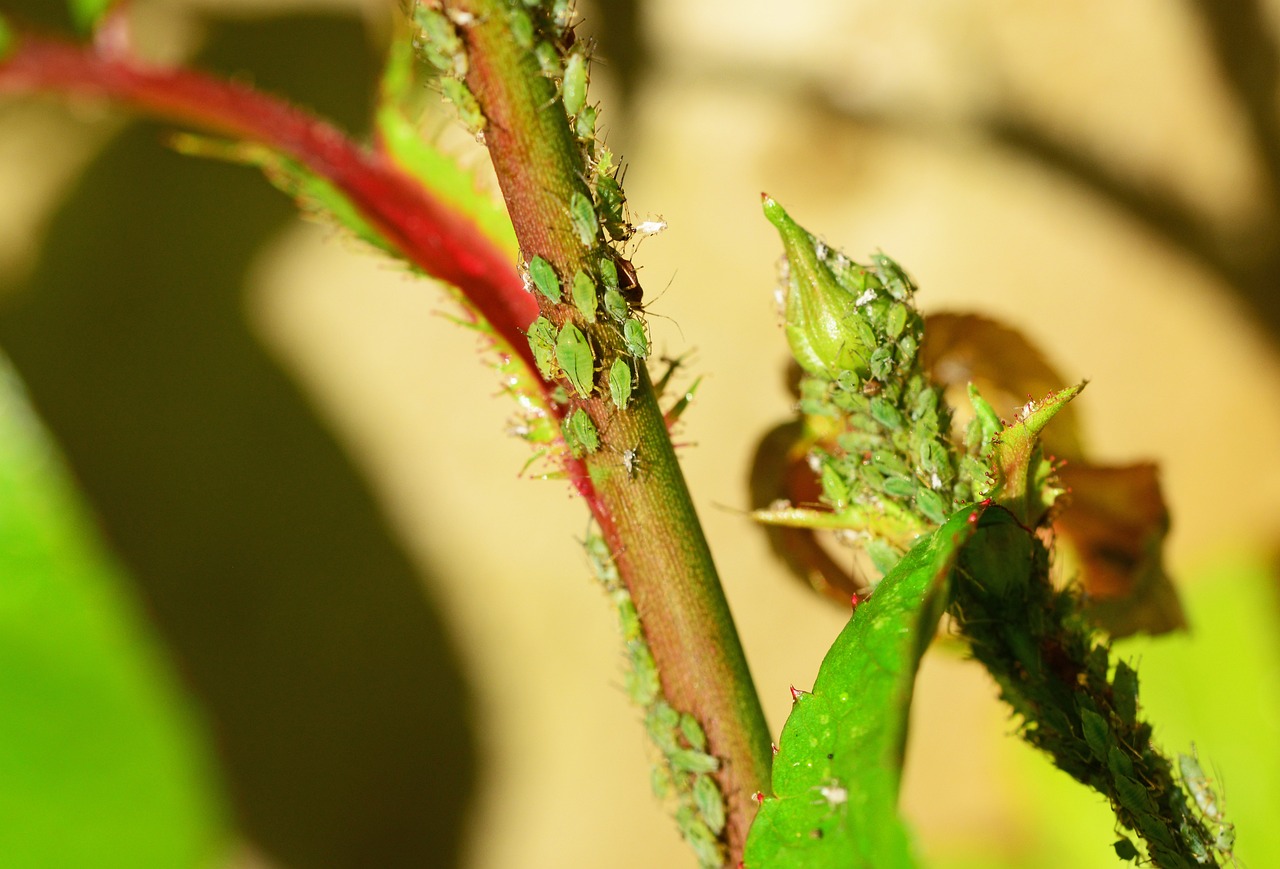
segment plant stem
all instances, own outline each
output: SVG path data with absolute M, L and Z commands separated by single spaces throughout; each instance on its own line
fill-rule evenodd
M 570 409 L 584 409 L 601 430 L 601 448 L 583 458 L 597 497 L 590 505 L 633 599 L 660 674 L 664 694 L 674 709 L 694 715 L 706 731 L 709 752 L 722 762 L 716 777 L 727 802 L 728 865 L 737 865 L 755 807 L 749 795 L 768 786 L 771 758 L 769 733 L 723 591 L 646 370 L 638 363 L 639 385 L 628 409 L 619 412 L 597 389 L 589 398 L 570 398 Z M 517 44 L 508 31 L 505 4 L 491 0 L 462 0 L 447 5 L 452 18 L 471 22 L 461 27 L 470 64 L 466 83 L 486 115 L 485 137 L 522 251 L 546 258 L 562 276 L 595 269 L 600 249 L 583 245 L 568 215 L 567 204 L 574 191 L 589 197 L 584 163 L 551 81 L 542 75 L 532 55 Z M 604 324 L 587 328 L 603 354 L 619 354 L 618 330 Z M 558 324 L 569 318 L 564 307 L 542 299 L 543 314 Z M 625 467 L 623 453 L 630 453 L 633 461 Z

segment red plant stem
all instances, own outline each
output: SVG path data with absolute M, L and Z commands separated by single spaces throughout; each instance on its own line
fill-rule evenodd
M 449 208 L 381 153 L 359 145 L 331 124 L 280 99 L 243 85 L 187 69 L 148 67 L 135 60 L 62 41 L 24 34 L 0 67 L 0 93 L 43 92 L 114 100 L 165 120 L 183 122 L 202 130 L 258 142 L 286 155 L 335 185 L 405 258 L 431 276 L 460 288 L 477 310 L 532 371 L 537 371 L 522 331 L 538 316 L 538 309 L 508 257 L 469 221 Z
M 291 158 L 336 186 L 403 257 L 432 277 L 456 286 L 505 343 L 498 351 L 515 353 L 536 379 L 537 369 L 523 332 L 538 315 L 538 307 L 508 257 L 469 221 L 433 196 L 419 181 L 401 170 L 381 152 L 360 145 L 330 123 L 280 99 L 247 86 L 189 69 L 152 67 L 121 53 L 23 33 L 10 53 L 0 64 L 0 94 L 43 93 L 111 100 L 167 121 L 181 122 L 201 130 L 261 143 Z M 597 495 L 582 463 L 565 455 L 565 468 L 575 487 L 595 512 L 599 507 Z M 558 416 L 562 409 L 548 398 L 552 386 L 539 379 L 546 405 Z

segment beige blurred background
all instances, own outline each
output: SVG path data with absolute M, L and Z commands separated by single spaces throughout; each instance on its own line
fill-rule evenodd
M 670 227 L 637 249 L 658 355 L 693 351 L 690 375 L 706 375 L 676 439 L 775 733 L 787 715 L 790 683 L 804 687 L 847 616 L 788 578 L 744 517 L 747 468 L 758 437 L 790 412 L 781 376 L 786 353 L 772 295 L 779 243 L 757 208 L 761 190 L 775 197 L 803 224 L 858 258 L 881 248 L 903 263 L 920 284 L 923 309 L 982 312 L 1024 330 L 1068 377 L 1092 381 L 1080 401 L 1084 431 L 1098 461 L 1158 460 L 1174 520 L 1168 567 L 1183 582 L 1227 551 L 1271 552 L 1280 504 L 1280 363 L 1276 296 L 1237 281 L 1268 243 L 1278 204 L 1246 110 L 1221 67 L 1203 17 L 1193 3 L 820 1 L 656 2 L 585 6 L 582 32 L 599 34 L 603 61 L 591 79 L 609 145 L 629 163 L 625 184 L 634 215 L 664 219 Z M 295 221 L 259 250 L 243 291 L 243 311 L 255 333 L 331 427 L 372 490 L 396 537 L 432 580 L 423 592 L 441 608 L 470 686 L 481 775 L 463 846 L 465 867 L 693 866 L 693 860 L 649 794 L 644 730 L 621 689 L 622 659 L 608 608 L 590 578 L 579 546 L 587 516 L 563 482 L 521 479 L 527 446 L 504 434 L 514 410 L 475 353 L 475 337 L 448 322 L 444 295 L 324 227 Z M 1036 832 L 1015 777 L 1013 727 L 979 669 L 945 650 L 929 656 L 919 686 L 905 805 L 930 859 L 976 848 L 1016 861 Z M 47 219 L 122 119 L 35 103 L 5 108 L 0 133 L 0 266 L 11 282 L 33 267 Z M 141 39 L 155 57 L 180 56 L 201 44 L 201 16 L 323 12 L 363 15 L 373 47 L 386 35 L 386 2 L 136 2 Z M 438 121 L 427 126 L 460 161 L 484 174 L 485 154 Z M 277 865 L 249 841 L 237 865 Z M 1109 843 L 1103 806 L 1096 850 Z

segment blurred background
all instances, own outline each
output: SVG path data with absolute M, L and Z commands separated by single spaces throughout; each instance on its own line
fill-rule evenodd
M 563 483 L 520 476 L 529 449 L 505 433 L 514 411 L 440 292 L 327 227 L 307 223 L 251 170 L 178 156 L 164 145 L 166 129 L 100 106 L 25 99 L 0 103 L 0 819 L 0 865 L 7 867 L 652 867 L 695 863 L 649 793 L 644 730 L 624 694 L 615 624 L 579 549 L 587 514 Z M 1078 408 L 1095 461 L 1158 460 L 1174 523 L 1167 556 L 1193 628 L 1189 634 L 1116 644 L 1139 662 L 1143 704 L 1163 745 L 1216 764 L 1244 863 L 1280 866 L 1280 676 L 1276 563 L 1280 477 L 1280 165 L 1278 5 L 1257 0 L 1027 2 L 604 0 L 583 6 L 579 34 L 599 41 L 592 86 L 610 147 L 625 157 L 632 213 L 671 225 L 636 251 L 658 354 L 692 353 L 688 377 L 706 375 L 676 437 L 775 733 L 848 615 L 788 577 L 747 519 L 746 473 L 759 436 L 791 413 L 783 376 L 786 352 L 772 296 L 780 244 L 758 209 L 765 190 L 808 227 L 858 258 L 882 248 L 913 272 L 923 309 L 980 312 L 1022 329 L 1069 379 L 1091 379 Z M 945 644 L 929 654 L 917 688 L 905 804 L 929 867 L 1116 866 L 1110 809 L 1024 746 L 984 674 Z M 139 51 L 237 76 L 365 131 L 394 0 L 134 0 Z M 423 132 L 483 177 L 487 158 L 439 109 Z M 0 11 L 66 30 L 65 11 L 48 0 L 2 0 Z

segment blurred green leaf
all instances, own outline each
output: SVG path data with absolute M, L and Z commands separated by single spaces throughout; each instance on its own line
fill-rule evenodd
M 204 739 L 188 699 L 182 695 L 158 645 L 127 593 L 121 572 L 105 552 L 60 463 L 23 398 L 8 364 L 0 360 L 0 818 L 0 861 L 7 867 L 82 867 L 134 869 L 208 866 L 224 848 L 227 835 L 225 812 Z
M 116 0 L 69 0 L 69 8 L 73 22 L 82 32 L 87 32 L 93 29 L 101 18 L 115 4 Z

